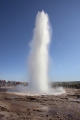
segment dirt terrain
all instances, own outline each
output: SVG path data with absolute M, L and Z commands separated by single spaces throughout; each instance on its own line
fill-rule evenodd
M 0 95 L 0 120 L 80 120 L 80 89 L 66 89 L 67 93 L 65 95 L 61 95 L 57 96 L 51 95 L 33 96 L 24 96 L 12 94 L 6 93 L 5 90 L 1 90 Z

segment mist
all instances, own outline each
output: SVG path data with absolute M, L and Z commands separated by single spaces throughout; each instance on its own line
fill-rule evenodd
M 50 23 L 48 14 L 43 11 L 42 12 L 38 12 L 36 18 L 35 27 L 32 40 L 29 45 L 30 45 L 29 61 L 29 71 L 30 75 L 29 86 L 30 91 L 34 91 L 35 93 L 42 94 L 61 94 L 65 92 L 62 87 L 60 89 L 60 87 L 56 89 L 52 89 L 50 85 L 49 84 L 49 76 L 48 72 L 49 68 L 49 61 L 50 63 L 49 58 L 50 60 L 49 55 L 49 47 L 51 39 L 51 35 L 52 31 Z
M 38 12 L 37 17 L 36 15 L 36 20 L 34 32 L 33 38 L 30 44 L 30 49 L 29 60 L 29 64 L 30 80 L 30 84 L 29 82 L 31 89 L 32 89 L 36 91 L 41 93 L 46 92 L 47 92 L 49 88 L 48 87 L 48 67 L 49 59 L 48 46 L 50 42 L 50 36 L 51 38 L 50 31 L 50 26 L 48 14 L 46 14 L 43 10 L 42 12 Z
M 30 43 L 29 42 L 30 50 L 28 60 L 29 76 L 29 84 L 27 88 L 27 86 L 25 87 L 20 85 L 15 87 L 16 92 L 22 92 L 28 94 L 26 95 L 31 94 L 36 95 L 34 94 L 42 95 L 46 94 L 57 95 L 65 93 L 65 91 L 62 87 L 56 88 L 57 89 L 51 87 L 49 83 L 50 83 L 49 78 L 48 69 L 49 71 L 49 47 L 51 39 L 51 27 L 48 14 L 43 11 L 42 12 L 38 12 L 36 17 L 35 26 L 33 34 L 33 37 Z

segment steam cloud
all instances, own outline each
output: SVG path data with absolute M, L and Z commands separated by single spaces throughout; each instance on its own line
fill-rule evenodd
M 49 55 L 48 47 L 50 42 L 51 34 L 51 30 L 48 14 L 46 14 L 43 10 L 42 12 L 38 12 L 37 17 L 36 15 L 36 20 L 34 32 L 33 38 L 30 44 L 31 49 L 30 51 L 29 60 L 30 80 L 29 86 L 30 90 L 35 91 L 33 92 L 40 94 L 38 93 L 43 94 L 55 94 L 55 95 L 64 93 L 65 91 L 64 92 L 63 88 L 51 89 L 50 85 L 49 87 L 48 79 L 49 81 L 48 75 Z
M 49 88 L 48 87 L 48 65 L 49 59 L 48 50 L 48 46 L 50 42 L 50 30 L 49 19 L 48 14 L 44 13 L 44 11 L 40 12 L 39 11 L 36 17 L 36 22 L 34 31 L 34 35 L 31 43 L 30 44 L 31 49 L 30 52 L 29 61 L 30 77 L 30 87 L 34 90 L 38 92 L 43 93 L 47 92 Z
M 60 87 L 56 89 L 50 87 L 48 81 L 49 77 L 48 79 L 48 75 L 49 59 L 49 54 L 48 50 L 51 36 L 51 30 L 49 20 L 48 14 L 46 14 L 43 10 L 42 12 L 38 12 L 37 17 L 36 15 L 36 20 L 34 32 L 33 38 L 30 44 L 30 48 L 29 61 L 29 67 L 30 79 L 28 87 L 24 87 L 20 85 L 15 88 L 14 89 L 19 92 L 14 94 L 28 95 L 32 95 L 39 94 L 37 95 L 44 94 L 52 94 L 57 95 L 65 93 L 64 89 L 61 87 Z

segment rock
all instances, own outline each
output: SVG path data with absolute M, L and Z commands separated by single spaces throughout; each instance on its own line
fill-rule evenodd
M 71 119 L 73 119 L 73 116 L 70 114 L 68 114 L 67 117 Z
M 59 118 L 59 116 L 56 117 Z
M 17 115 L 20 115 L 20 113 L 17 113 Z
M 0 120 L 1 120 L 2 117 L 4 117 L 4 115 L 0 114 Z

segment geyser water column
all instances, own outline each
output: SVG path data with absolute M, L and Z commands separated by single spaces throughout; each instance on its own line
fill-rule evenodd
M 37 17 L 36 15 L 36 20 L 34 32 L 33 38 L 30 44 L 30 49 L 31 47 L 29 57 L 29 64 L 30 80 L 29 87 L 30 87 L 32 91 L 39 93 L 47 93 L 49 91 L 48 80 L 48 65 L 49 59 L 48 46 L 50 42 L 50 26 L 48 14 L 46 14 L 43 10 L 42 12 L 38 12 Z
M 24 87 L 20 85 L 21 86 L 15 86 L 17 87 L 13 88 L 14 94 L 23 95 L 47 95 L 45 94 L 53 95 L 57 95 L 64 94 L 65 92 L 65 90 L 61 87 L 55 88 L 57 89 L 49 87 L 48 80 L 48 70 L 49 60 L 49 56 L 48 47 L 50 42 L 51 32 L 49 20 L 48 14 L 46 14 L 43 10 L 42 12 L 38 12 L 37 17 L 36 15 L 36 20 L 34 32 L 33 38 L 30 44 L 30 48 L 29 61 L 29 66 L 30 78 L 29 85 L 28 87 Z

